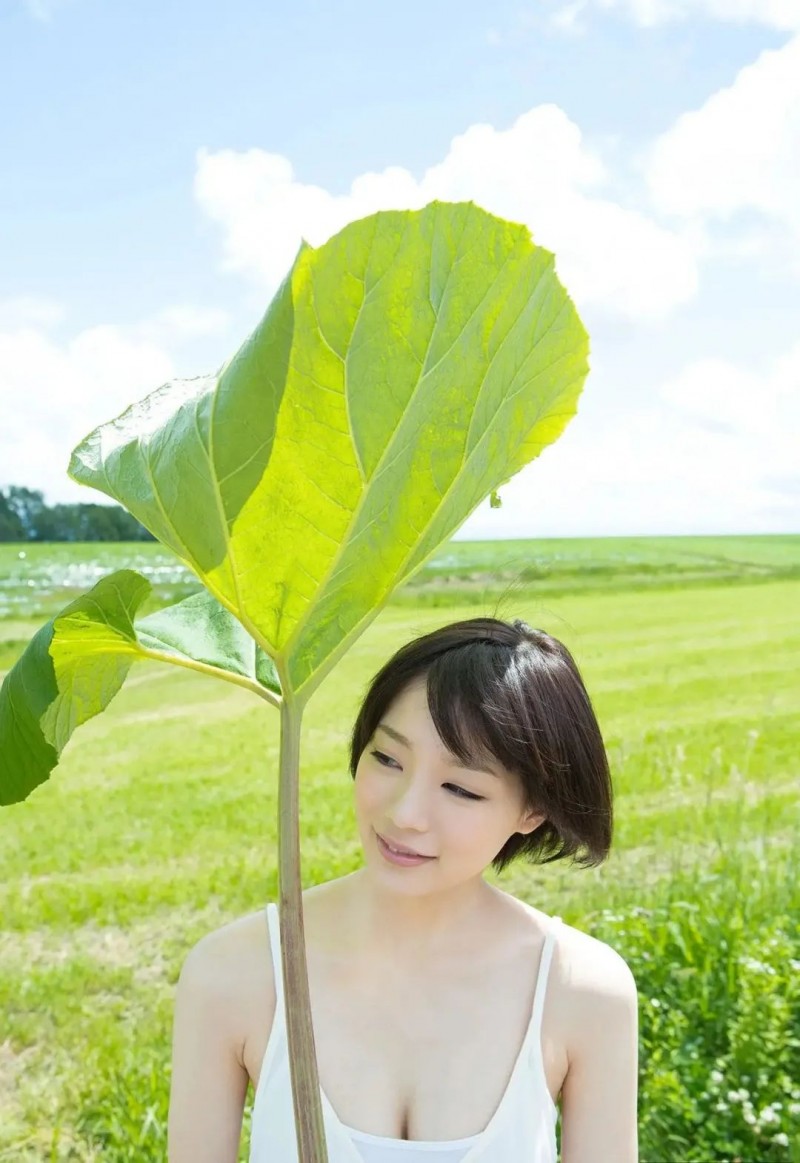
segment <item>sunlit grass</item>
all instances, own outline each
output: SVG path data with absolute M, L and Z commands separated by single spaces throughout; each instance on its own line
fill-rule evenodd
M 303 724 L 301 803 L 304 885 L 344 875 L 361 864 L 346 751 L 352 721 L 368 680 L 391 652 L 411 637 L 455 618 L 488 613 L 523 617 L 567 642 L 584 674 L 607 744 L 617 794 L 615 844 L 610 860 L 599 869 L 513 867 L 490 881 L 618 948 L 634 970 L 640 998 L 640 1156 L 643 1163 L 800 1159 L 800 1023 L 798 1017 L 800 882 L 797 865 L 800 584 L 789 578 L 668 589 L 544 596 L 511 595 L 501 605 L 387 608 L 309 704 Z M 0 813 L 0 1160 L 162 1160 L 164 1154 L 173 986 L 186 951 L 204 932 L 277 898 L 277 800 L 278 716 L 239 689 L 184 671 L 140 663 L 106 712 L 79 730 L 51 779 L 25 802 Z M 37 625 L 16 619 L 12 641 L 24 642 Z

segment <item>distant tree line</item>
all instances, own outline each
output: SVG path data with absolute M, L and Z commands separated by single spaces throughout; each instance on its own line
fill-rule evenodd
M 41 491 L 11 485 L 8 489 L 0 489 L 0 542 L 37 541 L 56 542 L 129 541 L 155 541 L 151 533 L 123 508 L 115 505 L 84 503 L 46 505 Z

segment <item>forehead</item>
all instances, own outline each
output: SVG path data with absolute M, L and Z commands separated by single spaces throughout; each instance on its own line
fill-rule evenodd
M 485 748 L 479 738 L 466 740 L 470 752 L 467 763 L 453 755 L 438 732 L 428 706 L 427 695 L 427 682 L 424 678 L 414 680 L 394 699 L 383 714 L 376 728 L 385 738 L 390 737 L 405 747 L 422 749 L 429 748 L 439 753 L 443 762 L 473 770 L 484 770 L 494 775 L 508 774 L 501 761 Z
M 384 721 L 388 719 L 395 725 L 395 720 L 402 718 L 407 725 L 416 724 L 419 730 L 431 732 L 436 735 L 435 725 L 428 706 L 427 685 L 427 679 L 425 675 L 414 679 L 395 695 L 380 718 Z

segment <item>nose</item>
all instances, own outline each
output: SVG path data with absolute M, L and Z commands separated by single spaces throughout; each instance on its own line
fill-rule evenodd
M 430 803 L 431 789 L 424 786 L 422 778 L 416 780 L 410 779 L 403 783 L 402 779 L 398 785 L 389 816 L 396 834 L 410 835 L 415 834 L 424 835 L 430 831 L 431 809 Z

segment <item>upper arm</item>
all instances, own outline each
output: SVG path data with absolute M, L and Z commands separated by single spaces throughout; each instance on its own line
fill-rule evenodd
M 638 996 L 634 977 L 626 962 L 611 948 L 598 942 L 604 951 L 591 983 L 582 988 L 576 998 L 574 1032 L 569 1051 L 569 1066 L 561 1094 L 561 1163 L 594 1163 L 598 1160 L 612 1160 L 616 1163 L 638 1163 L 637 1105 L 638 1101 Z
M 226 950 L 224 938 L 219 930 L 201 939 L 189 953 L 182 968 L 176 991 L 173 1027 L 172 1070 L 168 1124 L 168 1163 L 236 1163 L 241 1135 L 242 1119 L 249 1075 L 242 1063 L 234 1015 L 236 987 L 230 953 Z

